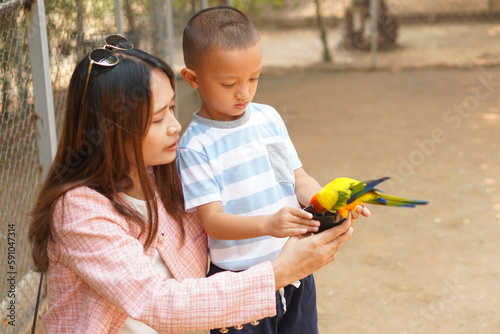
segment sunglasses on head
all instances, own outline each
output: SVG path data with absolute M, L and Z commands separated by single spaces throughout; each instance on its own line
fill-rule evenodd
M 116 34 L 108 36 L 105 40 L 105 45 L 101 48 L 97 48 L 91 51 L 88 56 L 90 61 L 88 68 L 86 81 L 82 97 L 82 103 L 86 95 L 86 91 L 90 80 L 90 76 L 92 68 L 94 64 L 99 66 L 112 67 L 117 65 L 119 61 L 118 56 L 111 50 L 128 50 L 133 48 L 133 44 L 129 40 L 124 37 Z

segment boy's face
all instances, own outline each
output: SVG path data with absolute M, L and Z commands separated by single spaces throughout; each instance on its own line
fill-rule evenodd
M 258 80 L 262 67 L 262 52 L 260 42 L 258 42 L 250 47 L 242 50 L 236 49 L 212 51 L 204 55 L 200 67 L 195 71 L 196 81 L 192 86 L 197 89 L 202 101 L 199 116 L 206 118 L 221 121 L 228 121 L 235 120 L 242 116 L 247 106 L 252 100 L 256 92 L 258 84 Z

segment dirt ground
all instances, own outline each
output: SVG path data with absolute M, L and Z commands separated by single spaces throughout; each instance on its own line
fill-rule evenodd
M 364 180 L 386 176 L 393 177 L 379 187 L 387 193 L 428 200 L 431 204 L 414 209 L 371 207 L 372 217 L 357 220 L 353 238 L 342 248 L 335 262 L 316 273 L 321 333 L 385 333 L 500 333 L 500 301 L 498 297 L 500 218 L 500 67 L 456 70 L 448 69 L 430 69 L 374 72 L 304 71 L 263 74 L 255 101 L 272 105 L 282 114 L 306 170 L 323 184 L 340 175 Z M 196 103 L 194 92 L 187 90 L 181 81 L 178 93 L 181 110 L 191 110 Z M 181 119 L 187 121 L 190 113 L 181 113 Z
M 323 184 L 336 177 L 346 176 L 362 180 L 388 176 L 393 178 L 380 186 L 386 193 L 428 200 L 430 205 L 414 209 L 371 207 L 372 217 L 357 220 L 353 238 L 342 248 L 335 262 L 316 273 L 321 334 L 424 334 L 500 333 L 500 300 L 498 292 L 500 277 L 500 263 L 497 259 L 500 249 L 500 181 L 500 66 L 480 68 L 474 66 L 500 63 L 499 35 L 500 26 L 494 22 L 486 24 L 459 24 L 402 27 L 398 41 L 401 48 L 378 58 L 379 71 L 352 71 L 349 67 L 366 68 L 370 63 L 370 55 L 335 50 L 336 66 L 312 66 L 316 70 L 275 70 L 285 63 L 304 68 L 317 62 L 321 50 L 315 31 L 295 32 L 262 32 L 265 66 L 276 69 L 262 75 L 255 101 L 272 105 L 282 114 L 306 171 Z M 176 101 L 181 122 L 185 125 L 198 105 L 196 93 L 179 80 Z M 339 42 L 339 31 L 330 33 L 332 47 Z M 422 68 L 418 70 L 402 70 L 407 67 Z

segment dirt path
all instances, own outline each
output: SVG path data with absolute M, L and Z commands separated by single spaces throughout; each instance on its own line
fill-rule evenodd
M 282 113 L 306 170 L 323 184 L 338 176 L 347 176 L 363 180 L 385 176 L 394 178 L 379 187 L 388 193 L 428 200 L 432 204 L 416 209 L 384 208 L 371 207 L 373 217 L 358 220 L 353 239 L 343 247 L 336 261 L 316 274 L 321 334 L 394 333 L 500 333 L 500 319 L 498 291 L 500 276 L 499 250 L 500 227 L 500 68 L 463 70 L 430 70 L 391 72 L 345 73 L 305 72 L 263 75 L 255 101 L 271 104 Z M 179 100 L 182 110 L 192 110 L 193 94 L 180 83 Z M 188 114 L 183 114 L 181 120 L 189 118 Z

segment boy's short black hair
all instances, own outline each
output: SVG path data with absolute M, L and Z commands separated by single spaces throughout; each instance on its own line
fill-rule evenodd
M 196 67 L 201 56 L 215 49 L 244 49 L 255 44 L 260 38 L 258 33 L 255 27 L 245 14 L 235 8 L 227 6 L 219 6 L 205 9 L 200 11 L 191 18 L 184 29 L 183 36 L 183 46 L 184 60 L 186 67 L 191 68 Z

